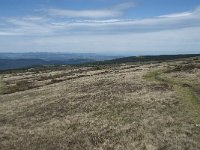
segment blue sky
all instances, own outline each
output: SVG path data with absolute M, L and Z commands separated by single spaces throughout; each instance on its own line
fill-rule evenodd
M 67 52 L 96 53 L 112 55 L 124 55 L 165 54 L 200 53 L 200 0 L 114 0 L 29 0 L 0 0 L 0 52 Z

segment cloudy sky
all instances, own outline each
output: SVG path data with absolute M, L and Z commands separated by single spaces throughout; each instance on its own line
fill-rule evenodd
M 130 55 L 159 54 L 171 54 L 194 53 L 200 53 L 200 0 L 108 0 L 24 0 L 0 0 L 0 52 L 67 52 L 96 53 L 112 55 Z

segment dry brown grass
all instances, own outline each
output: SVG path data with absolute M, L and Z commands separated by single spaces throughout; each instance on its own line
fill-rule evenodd
M 63 68 L 63 70 L 53 70 L 36 73 L 29 71 L 23 73 L 7 74 L 1 75 L 4 86 L 10 86 L 17 85 L 17 83 L 24 80 L 38 86 L 37 88 L 33 86 L 31 88 L 0 95 L 0 149 L 87 149 L 145 149 L 149 150 L 156 149 L 192 149 L 196 150 L 200 149 L 200 119 L 197 118 L 200 116 L 200 110 L 192 106 L 197 104 L 190 103 L 190 97 L 183 100 L 182 96 L 177 94 L 177 92 L 171 84 L 159 82 L 154 80 L 147 80 L 143 77 L 150 72 L 154 72 L 158 70 L 165 70 L 188 62 L 187 61 L 175 61 L 166 63 L 143 65 L 136 65 L 130 64 L 115 66 L 111 66 L 100 68 Z M 185 80 L 187 84 L 192 85 L 195 83 L 196 88 L 200 81 L 199 75 L 200 71 L 197 67 L 188 72 L 184 70 L 166 73 L 162 76 L 172 78 L 178 82 L 180 78 Z M 52 83 L 52 78 L 55 77 L 60 82 Z M 42 80 L 38 81 L 43 76 L 48 76 Z M 198 59 L 192 63 L 197 63 Z

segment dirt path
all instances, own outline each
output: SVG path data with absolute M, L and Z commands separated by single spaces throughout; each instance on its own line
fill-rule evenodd
M 171 78 L 166 74 L 163 71 L 159 70 L 160 71 L 156 71 L 148 73 L 145 77 L 149 80 L 158 82 L 160 83 L 170 85 L 168 86 L 172 87 L 176 94 L 181 100 L 184 104 L 185 107 L 190 110 L 190 111 L 186 113 L 187 118 L 192 118 L 192 120 L 198 124 L 200 123 L 200 117 L 199 119 L 200 113 L 200 90 L 196 90 L 198 89 L 195 87 L 194 88 L 192 83 L 185 83 L 185 81 L 184 80 L 180 82 L 175 79 Z

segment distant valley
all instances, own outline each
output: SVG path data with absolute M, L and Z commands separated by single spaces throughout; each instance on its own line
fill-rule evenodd
M 179 59 L 188 58 L 193 57 L 200 56 L 200 54 L 191 54 L 175 55 L 171 55 L 145 56 L 132 56 L 128 57 L 112 56 L 106 56 L 89 53 L 0 53 L 0 70 L 6 70 L 15 69 L 26 68 L 43 66 L 62 65 L 81 65 L 85 66 L 90 65 L 97 65 L 114 64 L 125 63 L 129 62 L 136 63 L 142 63 L 152 61 L 150 62 L 155 62 Z
M 114 59 L 119 57 L 113 56 L 106 56 L 89 53 L 0 53 L 0 70 L 16 69 L 20 68 L 24 68 L 36 66 L 47 65 L 69 65 L 76 64 L 89 63 L 99 61 L 109 60 Z

